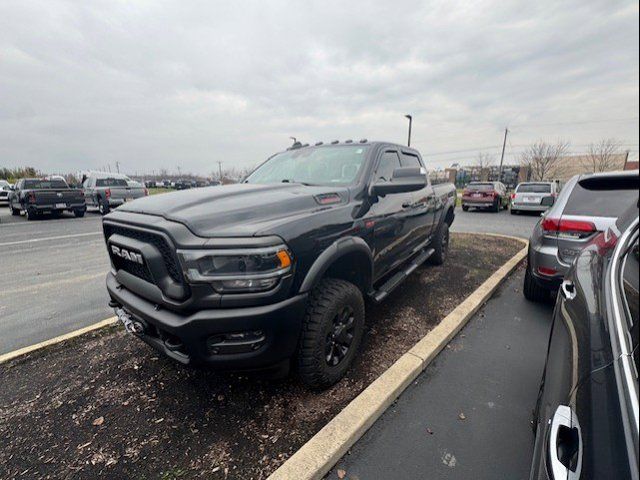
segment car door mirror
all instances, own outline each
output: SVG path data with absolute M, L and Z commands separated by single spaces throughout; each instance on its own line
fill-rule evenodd
M 371 191 L 372 195 L 379 196 L 384 196 L 388 194 L 400 193 L 416 191 L 424 188 L 427 184 L 427 178 L 425 169 L 421 167 L 402 167 L 394 169 L 391 181 L 386 181 L 378 182 L 372 185 Z

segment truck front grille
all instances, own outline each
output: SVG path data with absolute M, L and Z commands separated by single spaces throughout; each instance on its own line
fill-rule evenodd
M 163 236 L 149 232 L 115 225 L 105 222 L 104 227 L 105 238 L 108 240 L 111 235 L 116 234 L 131 238 L 146 243 L 153 245 L 162 255 L 167 271 L 172 279 L 179 284 L 183 284 L 183 277 L 176 257 L 174 251 Z M 113 261 L 116 268 L 124 270 L 153 284 L 153 280 L 147 267 L 133 262 L 124 262 L 119 258 L 111 255 Z

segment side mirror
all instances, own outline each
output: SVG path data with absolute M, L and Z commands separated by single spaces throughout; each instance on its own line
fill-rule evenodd
M 421 167 L 403 167 L 397 168 L 393 171 L 392 179 L 389 181 L 375 183 L 371 188 L 371 195 L 384 196 L 388 194 L 410 192 L 423 189 L 427 184 L 427 178 L 425 169 Z

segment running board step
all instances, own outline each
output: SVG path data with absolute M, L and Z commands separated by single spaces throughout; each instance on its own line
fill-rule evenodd
M 404 269 L 396 273 L 383 284 L 379 289 L 372 293 L 371 297 L 376 303 L 380 303 L 414 271 L 430 257 L 434 253 L 435 249 L 431 248 L 424 251 L 411 260 Z

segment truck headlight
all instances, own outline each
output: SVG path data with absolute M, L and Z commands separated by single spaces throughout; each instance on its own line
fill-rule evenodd
M 281 278 L 292 270 L 292 256 L 284 244 L 272 247 L 239 249 L 195 250 L 178 250 L 178 255 L 182 265 L 185 276 L 190 283 L 210 283 L 219 293 L 240 293 L 265 291 L 275 287 Z

